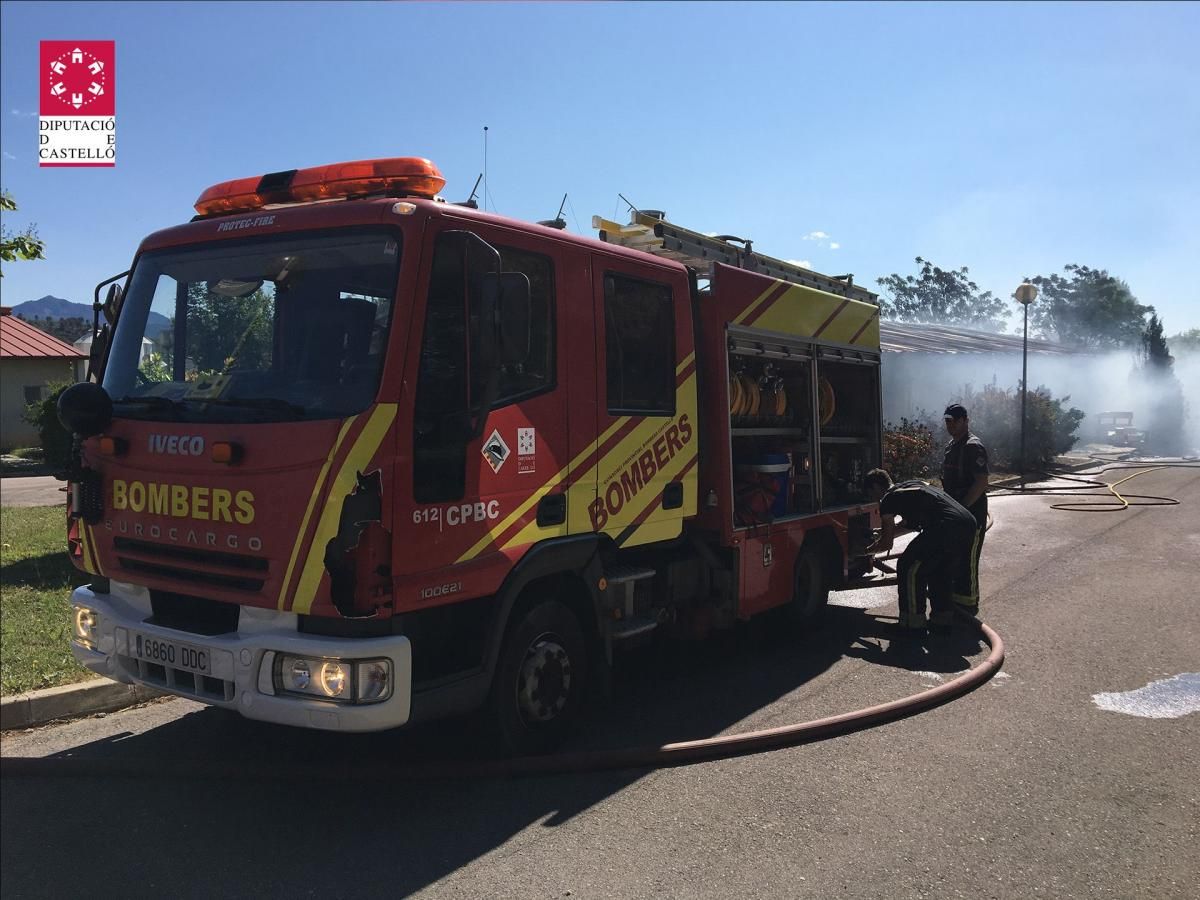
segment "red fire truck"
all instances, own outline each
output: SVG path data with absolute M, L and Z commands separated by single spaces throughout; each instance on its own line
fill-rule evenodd
M 634 211 L 627 226 L 596 219 L 600 241 L 441 200 L 442 175 L 425 159 L 399 157 L 280 172 L 218 184 L 201 193 L 193 220 L 145 238 L 130 269 L 97 287 L 92 378 L 63 394 L 59 414 L 76 436 L 68 525 L 71 558 L 94 579 L 74 593 L 74 654 L 89 669 L 277 723 L 354 732 L 481 709 L 512 750 L 545 747 L 563 732 L 624 647 L 670 635 L 693 637 L 782 606 L 802 622 L 818 615 L 830 591 L 853 585 L 871 568 L 865 550 L 878 511 L 863 495 L 863 475 L 880 461 L 879 331 L 877 299 L 846 276 L 830 277 L 756 253 L 747 240 L 708 236 L 674 225 L 661 213 Z

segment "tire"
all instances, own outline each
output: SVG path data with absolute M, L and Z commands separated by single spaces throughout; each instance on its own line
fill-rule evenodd
M 582 707 L 588 669 L 587 646 L 579 621 L 570 609 L 559 601 L 547 601 L 534 606 L 510 626 L 501 649 L 488 701 L 488 717 L 501 749 L 512 755 L 544 753 L 556 747 L 570 731 Z
M 809 626 L 817 623 L 823 615 L 827 606 L 829 591 L 825 570 L 823 556 L 816 547 L 809 547 L 801 550 L 796 560 L 794 569 L 793 594 L 790 609 L 792 621 L 799 626 Z

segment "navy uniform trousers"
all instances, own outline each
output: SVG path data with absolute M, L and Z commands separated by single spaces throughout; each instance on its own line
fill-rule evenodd
M 901 627 L 912 628 L 924 627 L 926 623 L 926 599 L 928 598 L 933 624 L 941 625 L 951 624 L 954 614 L 954 588 L 956 578 L 969 563 L 972 544 L 978 531 L 970 526 L 939 525 L 922 531 L 909 544 L 901 556 L 898 565 L 899 623 Z

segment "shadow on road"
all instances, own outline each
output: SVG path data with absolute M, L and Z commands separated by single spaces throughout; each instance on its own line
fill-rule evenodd
M 204 709 L 139 735 L 118 735 L 61 754 L 80 759 L 139 761 L 151 777 L 157 760 L 236 763 L 242 759 L 344 774 L 346 779 L 190 780 L 116 778 L 6 779 L 3 792 L 3 852 L 6 896 L 75 894 L 86 880 L 100 876 L 113 893 L 193 896 L 313 893 L 330 895 L 407 894 L 439 880 L 513 840 L 531 841 L 529 826 L 555 827 L 619 792 L 647 774 L 641 771 L 504 779 L 356 780 L 355 769 L 480 757 L 479 743 L 469 723 L 453 722 L 372 735 L 340 735 L 263 725 L 222 710 Z M 652 745 L 719 734 L 810 681 L 847 655 L 905 668 L 954 671 L 970 666 L 963 654 L 949 652 L 909 665 L 874 643 L 883 623 L 861 610 L 832 607 L 823 627 L 801 638 L 769 619 L 700 644 L 659 644 L 631 654 L 618 669 L 611 702 L 590 715 L 569 751 Z

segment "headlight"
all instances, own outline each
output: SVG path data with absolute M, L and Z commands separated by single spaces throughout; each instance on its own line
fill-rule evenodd
M 327 696 L 335 698 L 340 696 L 345 692 L 349 678 L 345 666 L 338 662 L 325 662 L 321 668 L 321 686 Z
M 89 608 L 80 606 L 75 608 L 73 624 L 74 624 L 74 638 L 76 642 L 91 649 L 95 649 L 99 620 L 99 613 Z
M 277 691 L 343 703 L 365 703 L 380 702 L 389 698 L 392 692 L 391 661 L 386 659 L 347 660 L 313 657 L 302 657 L 280 654 L 275 663 L 274 682 Z
M 386 699 L 391 693 L 391 660 L 372 660 L 357 663 L 356 692 L 356 701 L 361 702 L 372 702 Z

